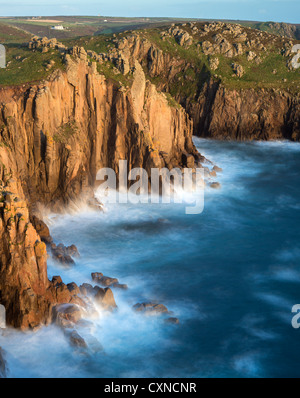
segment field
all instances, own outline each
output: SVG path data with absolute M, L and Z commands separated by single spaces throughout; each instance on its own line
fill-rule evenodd
M 45 36 L 49 38 L 65 39 L 83 36 L 103 34 L 111 34 L 131 29 L 136 29 L 142 27 L 148 27 L 154 25 L 161 25 L 173 23 L 173 19 L 159 18 L 127 18 L 79 16 L 74 17 L 70 16 L 57 16 L 59 17 L 31 18 L 0 18 L 0 24 L 3 26 L 14 27 L 28 34 L 35 35 L 41 37 Z M 54 25 L 62 25 L 65 29 L 62 31 L 51 29 Z M 2 39 L 1 30 L 0 32 L 0 42 Z

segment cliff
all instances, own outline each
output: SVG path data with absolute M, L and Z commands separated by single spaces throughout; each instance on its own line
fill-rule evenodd
M 124 74 L 132 56 L 139 60 L 149 78 L 159 89 L 168 93 L 186 110 L 193 122 L 193 133 L 199 136 L 222 139 L 252 140 L 285 139 L 300 141 L 300 98 L 299 94 L 300 80 L 299 69 L 292 69 L 291 60 L 294 56 L 293 47 L 298 42 L 289 39 L 232 24 L 218 23 L 205 24 L 191 23 L 189 24 L 177 24 L 165 30 L 149 30 L 137 34 L 123 35 L 113 40 L 114 48 L 109 49 L 109 58 Z
M 222 85 L 209 81 L 204 86 L 197 100 L 198 101 L 187 101 L 186 108 L 194 123 L 194 133 L 201 136 L 218 139 L 247 140 L 259 140 L 288 139 L 294 141 L 300 141 L 300 97 L 281 90 L 268 90 L 264 89 L 256 90 L 252 89 L 236 90 L 230 90 Z
M 166 95 L 161 93 L 147 80 L 139 63 L 135 62 L 132 69 L 132 84 L 127 87 L 118 85 L 97 72 L 97 68 L 88 59 L 84 50 L 74 49 L 65 55 L 65 69 L 55 70 L 48 79 L 36 84 L 27 84 L 17 87 L 5 88 L 0 91 L 0 187 L 0 302 L 6 307 L 8 324 L 16 327 L 31 328 L 50 321 L 52 308 L 58 303 L 80 302 L 79 297 L 71 293 L 65 285 L 48 281 L 47 273 L 47 249 L 29 219 L 40 202 L 57 211 L 61 211 L 65 205 L 76 202 L 82 193 L 91 197 L 98 169 L 109 166 L 118 172 L 118 160 L 128 159 L 130 169 L 134 167 L 164 167 L 183 166 L 188 154 L 199 156 L 192 142 L 192 124 L 183 108 L 170 106 Z

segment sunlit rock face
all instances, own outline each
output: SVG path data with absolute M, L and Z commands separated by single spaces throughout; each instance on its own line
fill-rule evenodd
M 142 167 L 149 171 L 151 167 L 164 167 L 183 166 L 183 155 L 199 156 L 192 142 L 192 123 L 182 108 L 170 106 L 166 96 L 160 93 L 145 77 L 143 70 L 137 60 L 133 68 L 133 86 L 127 89 L 107 80 L 88 64 L 85 53 L 66 55 L 66 71 L 54 71 L 49 80 L 37 84 L 0 90 L 0 121 L 3 144 L 0 148 L 0 180 L 1 184 L 0 223 L 1 238 L 0 247 L 0 302 L 6 307 L 8 325 L 24 328 L 34 328 L 51 320 L 52 307 L 57 303 L 73 302 L 77 300 L 65 286 L 56 286 L 47 279 L 47 253 L 46 246 L 29 220 L 36 208 L 37 204 L 41 203 L 57 211 L 61 211 L 65 205 L 77 201 L 81 194 L 89 195 L 94 187 L 97 171 L 102 167 L 112 167 L 117 173 L 119 159 L 128 160 L 129 168 Z

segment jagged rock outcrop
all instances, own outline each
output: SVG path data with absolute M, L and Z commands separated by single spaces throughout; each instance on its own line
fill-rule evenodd
M 184 86 L 195 79 L 199 79 L 199 83 L 190 95 L 181 95 L 180 90 L 174 96 L 177 102 L 183 106 L 193 121 L 193 131 L 195 135 L 215 138 L 244 140 L 251 139 L 283 139 L 300 140 L 300 99 L 299 94 L 277 89 L 234 89 L 226 88 L 218 78 L 218 74 L 212 77 L 204 65 L 202 69 L 179 57 L 171 57 L 169 53 L 163 51 L 148 40 L 138 35 L 131 35 L 129 40 L 124 36 L 120 41 L 126 50 L 128 58 L 135 57 L 148 72 L 150 76 L 157 79 L 159 89 L 170 93 L 174 87 Z M 200 49 L 207 55 L 210 68 L 217 73 L 219 66 L 218 53 L 230 58 L 245 54 L 248 62 L 259 65 L 262 61 L 262 55 L 275 42 L 283 47 L 278 49 L 287 59 L 287 66 L 292 53 L 293 41 L 281 40 L 267 33 L 246 29 L 238 25 L 221 23 L 213 23 L 202 26 L 198 31 L 203 38 Z M 245 75 L 246 71 L 244 67 L 236 62 L 232 62 L 232 75 L 239 79 Z M 178 27 L 174 26 L 160 34 L 163 39 L 174 35 L 179 31 Z M 196 26 L 183 24 L 184 30 Z

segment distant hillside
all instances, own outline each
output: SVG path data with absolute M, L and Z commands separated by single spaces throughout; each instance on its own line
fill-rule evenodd
M 288 38 L 300 40 L 300 24 L 289 24 L 285 23 L 269 22 L 241 22 L 242 26 L 246 26 L 266 32 L 272 34 Z
M 17 43 L 25 41 L 30 39 L 31 35 L 25 32 L 21 29 L 11 26 L 5 23 L 2 23 L 0 19 L 0 43 L 4 44 L 12 42 Z

